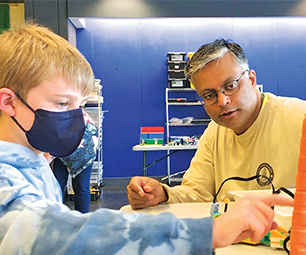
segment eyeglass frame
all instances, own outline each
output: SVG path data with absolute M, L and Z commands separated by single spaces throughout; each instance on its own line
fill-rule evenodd
M 240 90 L 240 86 L 239 82 L 242 77 L 243 77 L 246 72 L 250 72 L 248 71 L 250 70 L 246 69 L 239 75 L 237 79 L 233 80 L 233 83 L 225 84 L 219 89 L 217 90 L 210 90 L 210 92 L 208 92 L 198 97 L 201 104 L 205 106 L 210 106 L 214 104 L 218 101 L 218 93 L 216 92 L 220 91 L 223 95 L 227 96 L 231 96 L 235 94 Z M 208 94 L 209 93 L 214 93 L 216 99 L 213 103 L 207 104 L 204 102 L 203 95 Z M 225 93 L 226 92 L 221 90 L 224 89 L 225 86 L 229 86 L 235 84 L 236 82 L 238 89 L 231 94 Z

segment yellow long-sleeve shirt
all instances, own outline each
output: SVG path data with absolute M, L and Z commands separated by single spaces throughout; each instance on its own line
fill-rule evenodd
M 166 185 L 164 185 L 169 197 L 167 203 L 184 202 L 191 202 L 212 201 L 213 197 L 224 179 L 234 176 L 249 177 L 258 174 L 265 175 L 270 178 L 273 176 L 273 183 L 275 188 L 284 187 L 293 187 L 295 184 L 298 162 L 302 125 L 303 119 L 306 112 L 306 101 L 301 100 L 294 98 L 278 97 L 270 93 L 265 93 L 265 101 L 258 117 L 251 127 L 244 133 L 240 135 L 236 135 L 232 130 L 219 125 L 212 121 L 209 125 L 200 139 L 198 149 L 192 160 L 189 168 L 184 175 L 182 185 L 171 188 Z M 271 188 L 267 179 L 262 178 L 259 182 L 255 180 L 248 182 L 234 181 L 236 180 L 229 181 L 224 185 L 217 199 L 220 201 L 227 197 L 232 198 L 227 191 L 244 190 L 269 189 Z

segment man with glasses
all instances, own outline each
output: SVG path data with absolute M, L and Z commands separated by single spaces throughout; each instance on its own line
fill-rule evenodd
M 218 196 L 219 202 L 227 197 L 232 198 L 228 191 L 270 189 L 271 181 L 276 188 L 294 186 L 297 171 L 302 124 L 306 110 L 306 102 L 295 98 L 278 97 L 270 93 L 260 93 L 257 87 L 255 70 L 250 70 L 246 57 L 241 47 L 236 43 L 220 39 L 199 48 L 185 68 L 185 74 L 192 82 L 206 111 L 212 120 L 200 139 L 198 149 L 192 160 L 189 168 L 185 174 L 181 185 L 172 188 L 160 183 L 154 179 L 146 177 L 133 177 L 128 186 L 128 197 L 132 208 L 136 209 L 146 207 L 160 203 L 195 202 L 212 201 L 215 194 L 222 182 L 227 178 L 237 176 L 246 178 L 257 175 L 256 179 L 250 182 L 232 181 L 226 183 Z

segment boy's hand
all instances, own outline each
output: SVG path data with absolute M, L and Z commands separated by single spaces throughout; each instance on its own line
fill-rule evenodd
M 213 248 L 218 248 L 227 246 L 231 244 L 240 242 L 249 237 L 250 237 L 252 241 L 260 241 L 266 233 L 273 229 L 277 228 L 277 223 L 273 221 L 274 215 L 274 211 L 271 207 L 275 205 L 293 206 L 293 198 L 276 195 L 271 195 L 269 196 L 247 196 L 240 199 L 224 214 L 214 220 L 213 231 Z

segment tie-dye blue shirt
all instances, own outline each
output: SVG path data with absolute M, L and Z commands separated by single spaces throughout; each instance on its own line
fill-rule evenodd
M 92 213 L 82 214 L 76 211 L 71 210 L 61 202 L 62 200 L 60 188 L 45 158 L 36 154 L 31 150 L 21 145 L 0 141 L 0 254 L 6 255 L 15 254 L 58 254 L 87 254 L 126 255 L 137 254 L 146 255 L 150 254 L 159 255 L 165 254 L 170 255 L 190 254 L 195 255 L 211 254 L 212 232 L 212 218 L 194 219 L 178 219 L 170 213 L 163 213 L 157 216 L 142 214 L 126 214 L 119 211 L 104 209 L 100 209 Z

